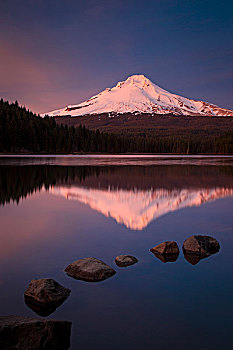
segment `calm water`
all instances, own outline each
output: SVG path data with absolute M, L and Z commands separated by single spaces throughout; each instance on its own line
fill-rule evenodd
M 31 157 L 0 157 L 0 284 L 1 296 L 0 303 L 1 315 L 24 315 L 40 317 L 25 305 L 23 295 L 30 281 L 36 278 L 52 278 L 72 291 L 70 296 L 49 318 L 72 320 L 71 349 L 104 349 L 118 350 L 127 348 L 131 350 L 151 349 L 229 349 L 233 347 L 232 317 L 233 309 L 233 157 L 227 157 L 95 157 Z M 88 283 L 71 279 L 63 271 L 66 266 L 75 260 L 90 256 L 101 259 L 116 270 L 116 275 L 100 283 Z M 184 258 L 181 248 L 184 240 L 195 233 L 213 236 L 220 242 L 220 252 L 200 261 L 194 266 Z M 181 249 L 177 262 L 163 263 L 148 250 L 165 240 L 175 240 Z M 139 263 L 127 268 L 118 268 L 113 261 L 118 254 L 130 254 L 138 257 Z

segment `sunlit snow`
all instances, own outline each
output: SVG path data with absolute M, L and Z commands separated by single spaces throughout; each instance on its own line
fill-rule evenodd
M 201 101 L 197 101 L 176 95 L 165 90 L 156 85 L 143 75 L 132 75 L 124 81 L 118 82 L 116 86 L 112 88 L 108 88 L 80 104 L 66 106 L 65 108 L 56 110 L 43 115 L 56 116 L 64 116 L 68 115 L 73 116 L 78 116 L 92 114 L 110 113 L 112 112 L 117 114 L 126 113 L 144 113 L 167 114 L 171 113 L 177 115 L 202 115 L 233 116 L 233 111 L 221 108 L 215 105 Z

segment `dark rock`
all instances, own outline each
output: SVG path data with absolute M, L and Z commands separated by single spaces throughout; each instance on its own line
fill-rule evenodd
M 158 254 L 175 254 L 175 255 L 179 254 L 179 249 L 177 243 L 174 241 L 167 241 L 158 245 L 151 249 L 149 250 L 152 252 Z
M 72 323 L 67 321 L 47 320 L 40 319 L 21 316 L 0 316 L 0 349 L 4 350 L 67 350 L 70 346 L 70 341 L 71 327 Z
M 40 279 L 36 280 L 32 280 L 29 285 L 28 289 L 25 291 L 24 296 L 26 305 L 32 309 L 35 312 L 41 316 L 47 316 L 56 310 L 56 308 L 62 304 L 66 299 L 69 295 L 71 291 L 69 289 L 65 288 L 52 279 Z
M 178 258 L 179 254 L 161 254 L 153 253 L 155 257 L 162 261 L 164 263 L 171 262 L 175 262 Z
M 102 261 L 96 258 L 91 257 L 89 258 L 80 259 L 72 263 L 66 267 L 65 271 L 69 276 L 79 280 L 83 280 L 89 282 L 98 282 L 106 279 L 112 276 L 116 273 L 114 269 L 113 269 Z
M 169 262 L 175 262 L 177 259 L 179 255 L 179 248 L 176 242 L 174 241 L 167 241 L 158 245 L 151 249 L 150 250 L 154 255 L 164 263 Z
M 218 252 L 220 248 L 219 242 L 214 238 L 209 236 L 195 235 L 193 235 L 184 241 L 183 246 L 183 250 L 184 254 L 192 254 L 197 255 L 203 258 L 210 256 L 210 255 Z
M 190 264 L 195 265 L 201 260 L 203 259 L 200 255 L 192 254 L 190 254 L 184 253 L 184 256 L 185 258 Z
M 120 267 L 126 267 L 134 264 L 138 262 L 138 259 L 130 255 L 120 255 L 116 257 L 115 260 L 116 265 Z
M 26 305 L 34 312 L 38 315 L 42 317 L 46 317 L 53 313 L 63 302 L 62 300 L 60 303 L 54 304 L 41 305 L 34 302 L 26 297 L 24 299 Z

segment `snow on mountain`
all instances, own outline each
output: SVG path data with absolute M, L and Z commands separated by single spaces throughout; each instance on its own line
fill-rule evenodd
M 161 114 L 188 115 L 194 115 L 199 116 L 203 115 L 212 116 L 233 116 L 233 110 L 225 109 L 209 103 L 186 98 L 169 92 L 156 85 L 143 75 L 132 75 L 124 81 L 118 82 L 116 86 L 112 88 L 108 88 L 80 104 L 67 106 L 67 107 L 50 112 L 43 115 L 56 116 L 64 116 L 68 115 L 73 116 L 79 116 L 92 114 L 111 113 L 121 114 L 122 113 L 142 113 Z
M 138 190 L 139 191 L 117 189 L 113 190 L 96 189 L 74 186 L 57 186 L 49 189 L 50 193 L 64 197 L 69 200 L 76 200 L 87 205 L 93 209 L 103 214 L 107 217 L 111 217 L 115 219 L 117 223 L 123 224 L 128 228 L 135 230 L 141 230 L 147 226 L 152 221 L 170 212 L 178 210 L 186 207 L 199 206 L 207 202 L 228 196 L 233 196 L 233 189 L 220 188 L 206 189 L 180 189 L 168 190 L 164 189 Z

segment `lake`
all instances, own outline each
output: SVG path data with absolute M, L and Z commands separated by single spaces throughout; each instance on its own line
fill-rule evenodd
M 194 350 L 229 349 L 233 347 L 232 317 L 233 307 L 233 157 L 191 156 L 61 156 L 42 156 L 0 157 L 0 278 L 1 298 L 0 303 L 1 315 L 20 315 L 40 317 L 24 303 L 24 292 L 32 279 L 51 278 L 71 290 L 71 294 L 63 304 L 46 318 L 72 321 L 71 350 L 109 349 L 114 350 L 124 349 L 137 350 L 153 348 L 160 349 Z M 97 283 L 90 283 L 73 279 L 63 272 L 67 265 L 78 259 L 95 256 L 115 269 L 116 274 L 107 280 Z M 182 251 L 183 241 L 194 234 L 212 236 L 220 242 L 220 251 L 194 264 L 186 259 Z M 177 261 L 164 263 L 150 252 L 151 248 L 165 241 L 177 241 L 180 251 Z M 116 266 L 115 256 L 127 253 L 138 258 L 138 264 L 123 268 Z

